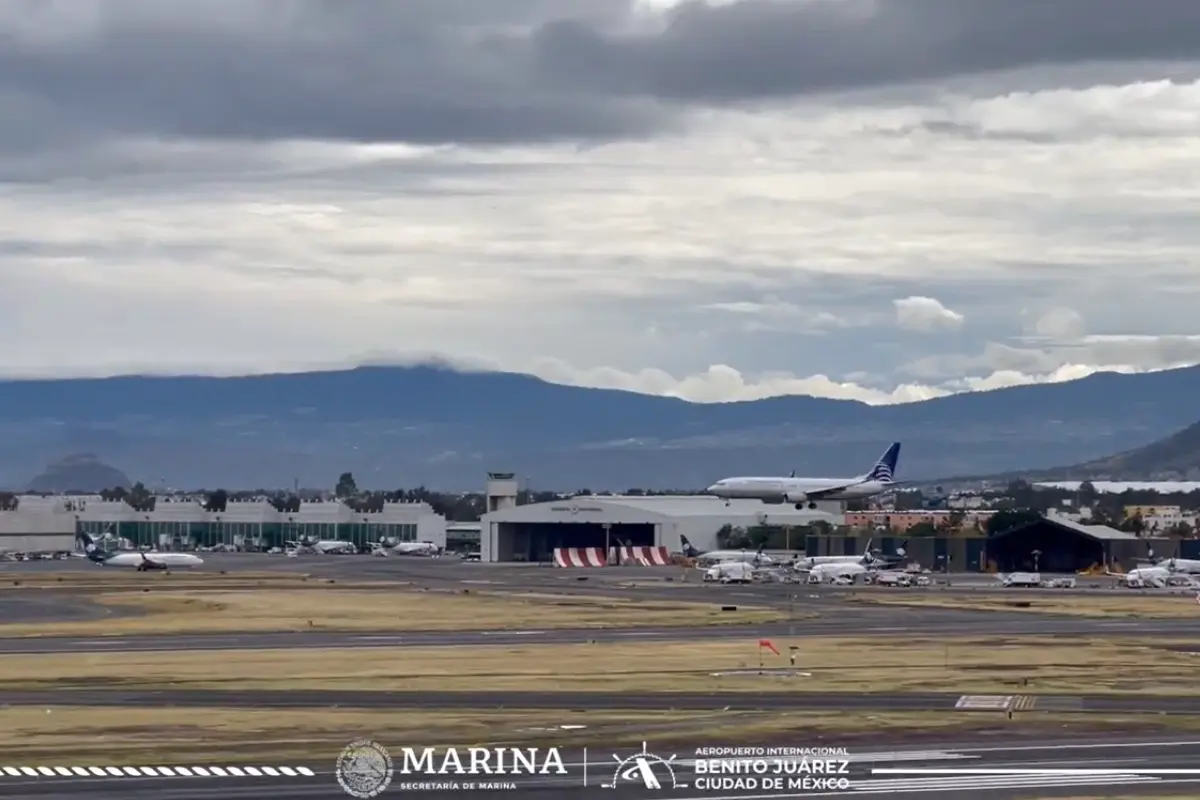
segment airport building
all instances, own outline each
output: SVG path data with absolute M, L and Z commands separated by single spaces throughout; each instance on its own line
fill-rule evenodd
M 0 553 L 11 552 L 71 552 L 74 548 L 76 524 L 74 515 L 68 511 L 67 497 L 34 497 L 18 498 L 16 510 L 0 511 Z
M 699 550 L 718 549 L 717 534 L 724 526 L 749 528 L 757 526 L 803 527 L 819 520 L 835 526 L 841 524 L 843 509 L 840 503 L 818 503 L 818 510 L 797 510 L 791 505 L 770 505 L 754 500 L 725 501 L 709 496 L 583 496 L 543 503 L 517 505 L 518 484 L 511 475 L 494 473 L 489 476 L 486 501 L 487 513 L 481 518 L 481 560 L 550 562 L 555 548 L 605 548 L 625 545 L 666 547 L 673 552 L 680 552 L 683 535 Z M 805 543 L 800 533 L 793 547 L 799 551 Z
M 222 511 L 207 511 L 199 502 L 159 496 L 153 511 L 139 512 L 124 501 L 106 501 L 97 496 L 20 496 L 15 511 L 0 512 L 0 552 L 73 551 L 76 532 L 112 538 L 129 547 L 151 547 L 161 550 L 182 550 L 225 545 L 250 550 L 265 550 L 303 539 L 349 541 L 361 547 L 385 539 L 399 541 L 429 541 L 443 548 L 446 544 L 446 520 L 425 503 L 385 503 L 379 512 L 359 512 L 338 501 L 303 503 L 295 513 L 279 511 L 266 500 L 229 501 Z
M 1047 514 L 1035 522 L 996 535 L 987 540 L 987 558 L 999 572 L 1037 570 L 1053 573 L 1077 572 L 1107 565 L 1121 565 L 1131 567 L 1148 556 L 1149 551 L 1156 550 L 1160 558 L 1174 555 L 1165 542 L 1160 550 L 1159 543 L 1103 525 L 1086 524 L 1055 514 Z

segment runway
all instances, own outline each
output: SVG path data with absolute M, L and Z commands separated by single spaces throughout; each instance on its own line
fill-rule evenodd
M 0 704 L 18 706 L 293 708 L 434 709 L 438 708 L 592 710 L 620 709 L 729 712 L 756 711 L 935 711 L 988 714 L 994 719 L 1001 717 L 1001 711 L 955 711 L 962 692 L 899 693 L 895 692 L 806 692 L 801 688 L 788 692 L 751 690 L 754 684 L 747 682 L 747 691 L 707 692 L 656 692 L 486 691 L 288 690 L 132 689 L 95 680 L 91 688 L 58 688 L 48 691 L 0 691 Z M 986 696 L 1011 697 L 1022 711 L 1042 711 L 1108 713 L 1200 714 L 1200 696 L 1120 694 L 1014 694 Z
M 655 775 L 675 800 L 726 800 L 841 796 L 939 798 L 951 800 L 967 795 L 993 800 L 1073 795 L 1100 798 L 1108 796 L 1175 791 L 1186 797 L 1200 791 L 1200 777 L 1155 775 L 1154 770 L 1191 769 L 1200 757 L 1200 741 L 1170 738 L 1155 740 L 1031 741 L 970 746 L 955 743 L 919 749 L 882 745 L 849 749 L 845 755 L 829 757 L 848 760 L 845 791 L 713 790 L 704 784 L 714 778 L 711 759 L 707 770 L 698 770 L 696 748 L 676 748 L 670 753 L 647 744 L 647 750 L 672 765 L 669 771 L 656 764 Z M 324 800 L 346 797 L 333 775 L 332 758 L 327 766 L 311 765 L 314 775 L 300 778 L 62 778 L 0 777 L 0 790 L 6 798 L 36 798 L 47 800 L 85 797 L 100 800 L 167 798 L 174 800 L 215 800 L 226 797 L 259 798 L 273 794 Z M 579 800 L 604 797 L 625 800 L 648 800 L 665 794 L 621 777 L 620 760 L 635 755 L 635 751 L 563 751 L 563 774 L 508 776 L 516 788 L 504 791 L 482 791 L 460 788 L 472 777 L 406 775 L 396 748 L 392 748 L 393 770 L 391 785 L 383 794 L 401 793 L 413 780 L 458 782 L 460 789 L 420 792 L 446 798 L 534 798 L 541 800 L 563 797 Z M 989 775 L 883 775 L 877 770 L 1045 770 L 1049 769 L 1106 770 L 1104 775 L 993 774 Z M 801 757 L 763 758 L 769 773 L 789 774 Z
M 828 613 L 821 618 L 764 624 L 625 628 L 534 628 L 515 630 L 332 632 L 319 631 L 236 633 L 154 634 L 105 637 L 102 623 L 98 623 L 96 636 L 0 637 L 0 654 L 83 652 L 148 652 L 155 651 L 336 648 L 372 648 L 584 643 L 588 642 L 681 641 L 770 637 L 797 639 L 822 636 L 877 636 L 896 635 L 952 637 L 975 636 L 1094 635 L 1186 637 L 1200 635 L 1200 619 L 1115 620 L 1100 618 L 1065 618 L 1046 615 L 1009 615 L 998 612 L 905 608 L 903 622 L 890 613 L 847 608 Z

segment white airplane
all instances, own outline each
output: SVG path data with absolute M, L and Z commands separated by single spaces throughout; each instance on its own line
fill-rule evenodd
M 681 534 L 681 553 L 686 557 L 713 563 L 726 563 L 741 562 L 764 566 L 773 565 L 777 562 L 770 556 L 765 554 L 761 546 L 757 551 L 741 550 L 716 550 L 704 552 L 700 551 L 691 544 L 687 537 Z
M 810 583 L 841 582 L 854 583 L 873 571 L 868 564 L 861 560 L 852 562 L 839 562 L 820 564 L 808 570 L 808 579 Z
M 89 534 L 80 534 L 86 556 L 91 561 L 102 566 L 135 568 L 139 571 L 158 570 L 167 570 L 175 568 L 200 566 L 204 563 L 202 559 L 192 554 L 168 552 L 118 552 L 112 553 L 105 551 Z
M 1125 573 L 1119 573 L 1107 572 L 1107 574 L 1117 577 L 1122 584 L 1129 588 L 1163 588 L 1169 585 L 1173 573 L 1165 567 L 1155 566 L 1147 566 L 1133 569 Z
M 723 499 L 728 503 L 730 499 L 757 499 L 769 504 L 792 503 L 798 511 L 803 508 L 816 509 L 816 500 L 848 500 L 868 498 L 892 490 L 898 485 L 894 480 L 901 444 L 895 441 L 869 472 L 855 478 L 798 478 L 793 475 L 789 477 L 736 477 L 723 479 L 708 487 L 707 492 Z
M 357 546 L 350 542 L 338 540 L 322 540 L 314 541 L 303 539 L 299 542 L 289 541 L 285 543 L 293 552 L 310 551 L 320 554 L 356 554 L 358 550 Z
M 794 568 L 798 570 L 810 570 L 818 566 L 829 564 L 840 564 L 853 563 L 877 566 L 875 567 L 885 566 L 893 562 L 888 559 L 875 555 L 871 548 L 872 540 L 869 539 L 862 555 L 828 556 L 814 556 L 797 559 L 794 564 Z M 896 548 L 896 562 L 904 558 L 906 554 L 905 547 L 902 545 Z
M 1174 573 L 1195 574 L 1200 572 L 1200 561 L 1177 558 L 1170 558 L 1158 562 L 1155 566 L 1165 568 Z
M 414 556 L 433 556 L 441 554 L 441 549 L 436 544 L 426 541 L 401 541 L 386 538 L 379 542 L 372 543 L 372 547 L 386 552 L 390 551 L 399 555 Z

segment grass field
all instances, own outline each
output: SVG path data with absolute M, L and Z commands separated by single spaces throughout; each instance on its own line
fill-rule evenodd
M 1200 729 L 1200 718 L 1125 715 L 1111 718 L 1088 715 L 1022 715 L 1012 721 L 990 715 L 922 712 L 886 713 L 810 713 L 648 712 L 644 710 L 614 710 L 591 712 L 449 709 L 429 713 L 332 709 L 249 710 L 238 708 L 154 708 L 6 707 L 0 711 L 0 745 L 8 764 L 60 762 L 67 752 L 75 765 L 242 764 L 285 764 L 327 768 L 346 744 L 361 737 L 378 741 L 386 747 L 502 744 L 602 748 L 639 747 L 643 741 L 680 746 L 683 757 L 698 744 L 754 743 L 802 736 L 806 744 L 829 743 L 852 747 L 904 737 L 907 743 L 923 737 L 943 741 L 949 735 L 989 735 L 1095 734 L 1113 728 L 1145 733 Z
M 1077 637 L 1029 637 L 1014 645 L 1010 640 L 962 637 L 939 639 L 890 639 L 883 648 L 878 638 L 823 638 L 797 641 L 798 665 L 809 677 L 712 674 L 758 667 L 757 639 L 711 641 L 700 632 L 694 642 L 656 642 L 547 645 L 212 651 L 130 653 L 14 654 L 0 658 L 0 684 L 12 689 L 44 689 L 71 685 L 271 690 L 306 689 L 442 690 L 641 691 L 952 691 L 1007 694 L 1136 692 L 1181 695 L 1200 694 L 1193 678 L 1196 658 L 1162 648 L 1166 641 Z M 787 667 L 786 657 L 765 653 L 763 661 L 768 668 Z M 781 637 L 774 644 L 784 654 L 789 643 Z
M 20 623 L 0 625 L 0 636 L 107 635 L 321 630 L 330 631 L 446 630 L 666 626 L 704 626 L 769 622 L 787 618 L 787 612 L 739 607 L 738 611 L 721 611 L 720 604 L 556 595 L 416 591 L 392 586 L 372 592 L 325 585 L 314 588 L 257 588 L 250 590 L 147 588 L 136 591 L 108 591 L 95 595 L 90 601 L 114 611 L 99 631 L 94 621 Z M 120 611 L 136 613 L 122 617 Z
M 851 600 L 858 603 L 879 605 L 967 610 L 1016 612 L 1036 614 L 1048 614 L 1100 618 L 1193 618 L 1200 614 L 1194 594 L 1174 595 L 1140 595 L 1132 592 L 1128 595 L 1066 595 L 1055 597 L 1043 594 L 1023 596 L 1017 592 L 1001 598 L 993 595 L 976 597 L 961 595 L 946 596 L 928 595 L 854 595 Z

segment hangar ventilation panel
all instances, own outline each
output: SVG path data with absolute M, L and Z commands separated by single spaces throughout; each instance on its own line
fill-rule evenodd
M 519 484 L 514 473 L 489 472 L 486 489 L 486 511 L 490 513 L 516 507 L 519 491 Z

